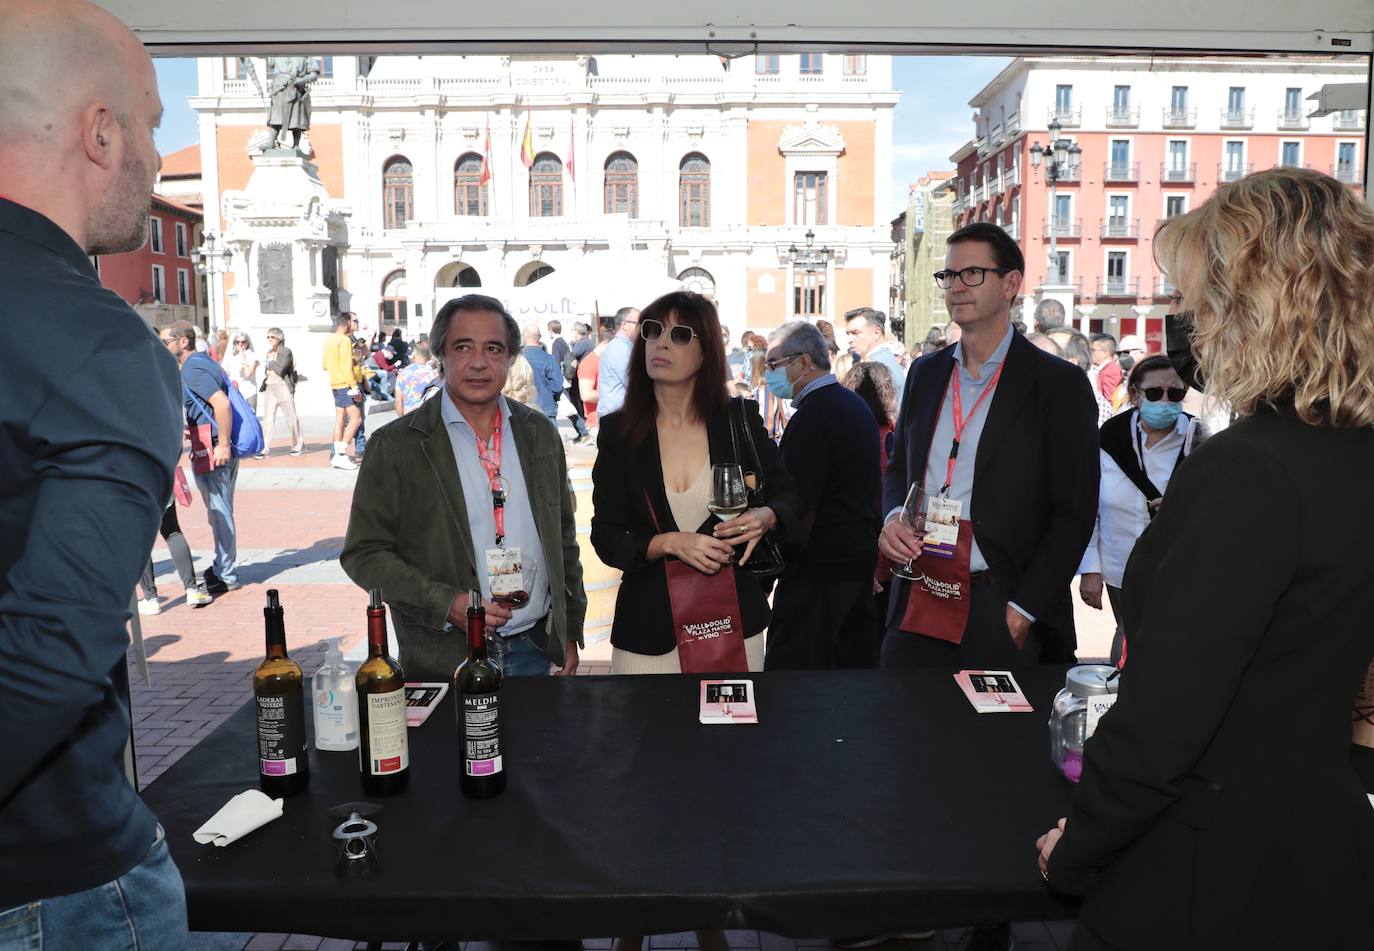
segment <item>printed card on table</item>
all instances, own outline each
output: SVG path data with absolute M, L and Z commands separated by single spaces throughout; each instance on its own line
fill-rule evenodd
M 1010 671 L 980 670 L 964 670 L 953 676 L 977 713 L 1004 713 L 1033 712 L 1033 708 L 1021 690 Z
M 732 724 L 757 723 L 758 719 L 752 680 L 703 680 L 700 685 L 700 723 L 705 724 Z
M 443 682 L 407 682 L 405 686 L 406 700 L 406 726 L 413 728 L 422 725 L 434 711 L 448 691 L 450 684 Z

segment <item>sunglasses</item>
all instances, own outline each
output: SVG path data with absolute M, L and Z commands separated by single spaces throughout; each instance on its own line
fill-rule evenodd
M 1140 391 L 1148 402 L 1158 402 L 1162 400 L 1167 392 L 1168 401 L 1175 403 L 1181 403 L 1186 396 L 1187 388 L 1183 386 L 1171 387 L 1152 386 L 1144 388 Z
M 668 329 L 669 340 L 676 346 L 687 346 L 697 335 L 693 328 L 680 324 L 666 329 L 662 322 L 652 319 L 642 319 L 639 324 L 641 336 L 647 340 L 655 340 L 662 336 L 665 330 Z

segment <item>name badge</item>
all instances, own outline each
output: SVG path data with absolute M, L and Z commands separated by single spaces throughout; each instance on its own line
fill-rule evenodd
M 491 600 L 513 607 L 525 603 L 529 598 L 524 576 L 522 550 L 516 547 L 498 547 L 485 550 L 485 555 Z
M 922 552 L 924 556 L 931 556 L 949 559 L 954 559 L 958 543 L 959 526 L 962 510 L 962 502 L 945 496 L 931 496 L 928 501 L 924 540 Z

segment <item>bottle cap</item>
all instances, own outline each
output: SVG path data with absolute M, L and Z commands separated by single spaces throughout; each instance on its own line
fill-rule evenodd
M 329 666 L 338 666 L 342 661 L 342 657 L 339 637 L 327 638 L 328 645 L 325 663 Z

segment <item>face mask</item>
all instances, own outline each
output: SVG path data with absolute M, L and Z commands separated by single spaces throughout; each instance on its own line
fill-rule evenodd
M 1181 404 L 1171 402 L 1166 399 L 1158 402 L 1142 401 L 1140 408 L 1141 417 L 1148 426 L 1157 430 L 1170 428 L 1175 425 L 1182 411 Z
M 791 399 L 793 395 L 793 387 L 791 382 L 788 378 L 784 366 L 779 368 L 766 370 L 765 377 L 767 387 L 774 395 L 781 399 Z

